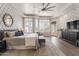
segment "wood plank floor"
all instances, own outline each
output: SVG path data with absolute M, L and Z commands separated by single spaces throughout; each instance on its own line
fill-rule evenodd
M 1 56 L 79 56 L 79 47 L 77 47 L 69 43 L 55 37 L 47 37 L 46 39 L 46 43 L 45 47 L 43 46 L 37 50 L 7 50 L 6 52 L 2 53 L 1 52 Z

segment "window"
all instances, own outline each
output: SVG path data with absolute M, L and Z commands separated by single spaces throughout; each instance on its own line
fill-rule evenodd
M 39 32 L 45 33 L 46 32 L 50 32 L 50 21 L 48 20 L 39 20 Z
M 25 26 L 25 32 L 33 32 L 33 19 L 31 18 L 25 18 L 24 23 L 25 23 L 24 28 Z
M 35 26 L 34 30 L 35 32 L 39 32 L 39 21 L 37 20 L 35 20 Z
M 45 33 L 49 33 L 50 31 L 50 20 L 48 19 L 44 20 L 46 19 L 42 20 L 44 19 L 39 19 L 29 18 L 25 18 L 24 23 L 25 32 L 36 32 Z

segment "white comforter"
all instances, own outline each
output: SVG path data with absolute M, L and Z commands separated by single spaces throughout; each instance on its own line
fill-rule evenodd
M 34 37 L 38 38 L 38 34 L 36 33 L 25 33 L 24 35 L 20 36 L 14 36 L 9 38 L 29 38 Z
M 27 47 L 33 47 L 34 45 L 35 49 L 37 49 L 37 47 L 40 45 L 38 44 L 38 34 L 37 33 L 30 33 L 28 34 L 28 33 L 25 33 L 23 36 L 14 36 L 14 37 L 5 38 L 8 44 L 8 45 L 10 48 L 11 49 L 11 46 L 12 48 L 15 49 L 15 46 L 17 50 L 18 48 L 20 49 L 19 46 L 25 46 L 24 48 L 27 48 Z M 17 47 L 16 46 L 17 46 Z M 23 48 L 23 47 L 22 47 Z

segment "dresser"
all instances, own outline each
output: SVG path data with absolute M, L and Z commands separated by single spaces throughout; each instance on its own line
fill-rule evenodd
M 76 43 L 79 39 L 79 31 L 77 30 L 63 30 L 62 33 L 62 37 L 63 39 L 68 41 L 74 44 L 76 44 Z

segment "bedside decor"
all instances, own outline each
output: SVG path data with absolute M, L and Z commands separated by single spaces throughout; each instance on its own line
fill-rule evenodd
M 13 19 L 11 15 L 7 13 L 6 13 L 3 15 L 3 19 L 2 17 L 4 25 L 8 27 L 12 26 L 13 22 Z

